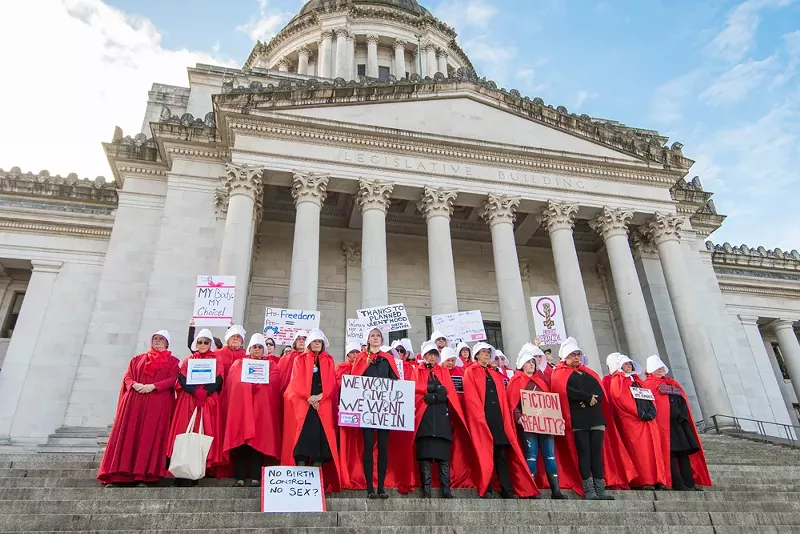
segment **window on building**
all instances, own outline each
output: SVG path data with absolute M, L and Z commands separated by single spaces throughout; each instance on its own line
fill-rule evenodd
M 10 309 L 3 325 L 2 332 L 0 332 L 0 337 L 5 338 L 11 338 L 15 327 L 21 308 L 25 293 L 23 292 L 15 292 L 12 298 Z
M 390 67 L 386 66 L 379 66 L 378 73 L 378 78 L 379 80 L 384 82 L 388 82 L 390 78 Z
M 366 76 L 366 65 L 364 64 L 361 64 L 357 65 L 357 76 L 362 77 Z
M 496 348 L 502 351 L 503 350 L 503 342 L 502 338 L 501 325 L 499 321 L 484 321 L 484 326 L 487 336 L 487 342 Z M 429 339 L 433 331 L 431 318 L 429 315 L 426 319 L 426 338 Z
M 773 342 L 772 345 L 775 356 L 783 377 L 786 381 L 791 379 L 791 377 L 783 357 L 778 343 Z
M 389 337 L 389 344 L 394 341 L 407 337 L 407 330 L 401 330 L 403 331 L 390 332 Z

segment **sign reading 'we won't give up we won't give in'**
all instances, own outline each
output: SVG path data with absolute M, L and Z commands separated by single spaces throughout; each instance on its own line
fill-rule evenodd
M 261 511 L 271 513 L 294 512 L 322 512 L 326 511 L 325 497 L 321 477 L 320 467 L 278 466 L 262 468 L 262 482 Z
M 348 375 L 343 375 L 339 402 L 339 426 L 393 430 L 414 431 L 415 421 L 415 390 L 415 382 L 411 381 Z

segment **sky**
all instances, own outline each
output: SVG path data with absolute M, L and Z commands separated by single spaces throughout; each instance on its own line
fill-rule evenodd
M 696 161 L 687 177 L 699 176 L 706 191 L 712 191 L 718 212 L 729 217 L 710 240 L 789 250 L 800 247 L 800 0 L 431 0 L 423 5 L 458 31 L 458 41 L 481 75 L 554 106 L 563 105 L 571 112 L 616 120 L 627 125 L 656 130 L 683 144 L 684 155 Z M 18 166 L 25 171 L 112 177 L 100 143 L 110 141 L 115 125 L 133 135 L 140 129 L 150 85 L 154 82 L 187 86 L 186 67 L 201 63 L 241 67 L 257 39 L 268 40 L 301 8 L 301 0 L 30 0 L 0 3 L 0 169 Z

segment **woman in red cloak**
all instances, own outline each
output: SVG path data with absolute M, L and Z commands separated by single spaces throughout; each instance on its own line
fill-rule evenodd
M 345 361 L 337 364 L 335 368 L 337 385 L 340 389 L 341 385 L 342 376 L 351 374 L 353 363 L 361 350 L 360 343 L 351 341 L 346 344 L 346 352 Z
M 216 352 L 216 356 L 223 369 L 223 379 L 226 379 L 228 371 L 234 362 L 241 359 L 245 356 L 245 351 L 243 346 L 246 333 L 243 327 L 239 325 L 232 325 L 226 332 L 224 337 L 225 341 L 225 346 Z
M 566 426 L 566 435 L 555 439 L 561 484 L 581 494 L 588 500 L 615 500 L 606 490 L 606 480 L 605 459 L 609 447 L 604 446 L 605 428 L 612 423 L 606 421 L 602 408 L 605 401 L 600 377 L 587 366 L 587 359 L 574 338 L 569 337 L 562 344 L 559 350 L 560 362 L 553 371 L 551 378 L 551 391 L 559 394 L 563 416 Z
M 302 331 L 297 331 L 292 341 L 291 350 L 283 355 L 280 360 L 278 368 L 280 372 L 281 380 L 281 385 L 282 391 L 285 391 L 291 378 L 294 361 L 297 357 L 305 352 L 306 348 L 306 341 L 308 332 Z
M 338 408 L 338 388 L 336 384 L 335 364 L 333 358 L 326 351 L 329 345 L 327 338 L 320 330 L 314 329 L 307 334 L 307 351 L 296 357 L 291 374 L 292 378 L 284 394 L 285 406 L 281 465 L 304 465 L 321 466 L 326 492 L 337 492 L 341 491 L 339 460 L 336 435 L 336 420 Z
M 234 486 L 243 487 L 250 479 L 249 486 L 259 486 L 263 465 L 279 465 L 281 454 L 282 407 L 280 376 L 277 366 L 277 357 L 266 354 L 267 341 L 261 333 L 252 335 L 245 356 L 252 360 L 269 360 L 269 384 L 256 384 L 242 381 L 242 359 L 235 361 L 230 368 L 225 388 L 227 403 L 223 449 L 233 463 Z
M 196 408 L 200 413 L 191 432 L 198 432 L 201 419 L 205 435 L 213 437 L 206 464 L 209 471 L 225 463 L 223 459 L 222 433 L 221 394 L 223 383 L 223 370 L 217 360 L 215 381 L 207 384 L 199 385 L 187 385 L 188 361 L 194 359 L 215 359 L 215 354 L 210 350 L 214 342 L 212 333 L 207 329 L 201 329 L 192 345 L 193 355 L 186 358 L 181 364 L 178 375 L 177 396 L 176 403 L 173 415 L 167 452 L 171 455 L 176 436 L 185 433 L 190 420 Z M 182 486 L 188 483 L 196 484 L 197 482 L 179 479 L 175 482 Z
M 413 349 L 412 343 L 409 338 L 403 338 L 392 343 L 390 353 L 395 356 L 398 369 L 400 373 L 399 379 L 404 380 L 414 380 L 413 375 L 419 363 Z
M 619 360 L 619 369 L 611 377 L 610 397 L 614 405 L 615 418 L 618 423 L 618 429 L 638 475 L 629 485 L 635 489 L 664 489 L 667 481 L 662 456 L 661 434 L 655 418 L 656 412 L 653 401 L 634 398 L 632 388 L 645 388 L 644 383 L 638 375 L 642 366 L 623 355 Z
M 174 388 L 178 372 L 179 360 L 169 352 L 169 333 L 162 329 L 151 337 L 149 350 L 132 358 L 124 375 L 113 425 L 98 473 L 97 479 L 103 484 L 153 483 L 164 477 L 166 472 L 167 445 L 173 404 Z
M 694 421 L 685 391 L 676 380 L 667 376 L 669 369 L 656 354 L 647 359 L 647 378 L 643 385 L 653 392 L 657 411 L 657 421 L 661 437 L 662 449 L 662 460 L 665 464 L 664 469 L 668 485 L 679 491 L 702 491 L 701 486 L 708 486 L 712 485 L 701 442 L 695 426 Z
M 619 369 L 619 361 L 622 355 L 616 352 L 609 355 L 606 361 L 608 372 L 602 379 L 603 390 L 606 401 L 601 404 L 606 421 L 604 457 L 607 487 L 614 489 L 625 490 L 630 489 L 629 483 L 639 476 L 630 459 L 630 455 L 627 450 L 627 446 L 617 430 L 618 426 L 613 403 L 609 401 L 612 375 Z
M 446 347 L 441 350 L 441 367 L 449 372 L 450 376 L 454 376 L 463 377 L 464 371 L 464 364 L 453 349 L 449 347 Z
M 467 343 L 461 341 L 456 347 L 455 351 L 459 358 L 462 363 L 461 367 L 465 368 L 475 363 L 474 362 L 471 355 L 472 351 Z
M 539 494 L 518 442 L 504 384 L 502 375 L 490 368 L 490 361 L 496 358 L 495 349 L 487 343 L 479 342 L 473 347 L 476 364 L 467 368 L 464 373 L 464 401 L 468 428 L 478 455 L 478 469 L 476 489 L 483 498 L 492 498 L 492 477 L 496 473 L 501 489 L 501 496 L 506 499 L 516 499 L 520 497 L 532 497 Z

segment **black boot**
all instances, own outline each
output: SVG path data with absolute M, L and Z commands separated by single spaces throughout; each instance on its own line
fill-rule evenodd
M 601 500 L 615 500 L 615 498 L 608 493 L 605 486 L 605 480 L 603 479 L 594 478 L 594 486 L 597 497 Z
M 423 497 L 427 498 L 431 498 L 431 462 L 427 461 L 419 461 L 420 477 L 421 483 L 422 485 Z
M 549 485 L 551 490 L 551 500 L 563 500 L 567 498 L 560 490 L 559 483 L 558 474 L 548 474 L 547 476 Z
M 600 500 L 596 492 L 594 484 L 592 478 L 586 479 L 582 481 L 583 488 L 584 492 L 584 500 Z
M 439 469 L 439 474 L 442 493 L 442 498 L 452 498 L 450 474 L 450 462 L 440 461 L 438 465 Z

